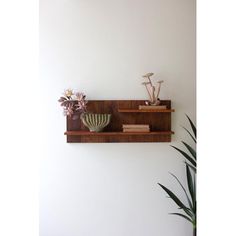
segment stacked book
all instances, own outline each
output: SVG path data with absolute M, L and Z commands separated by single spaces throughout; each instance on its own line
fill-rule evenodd
M 167 109 L 167 106 L 165 105 L 139 105 L 139 110 L 158 110 L 158 109 L 162 110 Z
M 123 131 L 124 132 L 150 132 L 150 126 L 145 124 L 124 124 L 122 125 Z

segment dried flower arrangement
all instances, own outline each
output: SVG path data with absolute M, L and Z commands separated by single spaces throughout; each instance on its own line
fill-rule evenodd
M 79 118 L 81 114 L 83 114 L 87 112 L 87 108 L 86 107 L 87 102 L 85 99 L 86 97 L 87 96 L 80 92 L 72 92 L 74 91 L 70 89 L 66 89 L 63 94 L 58 101 L 59 103 L 60 101 L 62 108 L 63 106 L 63 112 L 65 116 L 69 116 L 70 117 L 74 120 Z
M 161 85 L 164 81 L 162 80 L 157 81 L 157 86 L 154 86 L 154 85 L 150 77 L 154 75 L 154 73 L 148 73 L 142 76 L 142 77 L 148 80 L 148 82 L 144 82 L 142 83 L 145 87 L 148 93 L 149 97 L 149 101 L 146 102 L 146 105 L 151 105 L 153 106 L 160 105 L 160 101 L 159 97 Z

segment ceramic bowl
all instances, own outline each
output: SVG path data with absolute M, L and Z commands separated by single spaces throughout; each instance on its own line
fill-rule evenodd
M 91 132 L 101 132 L 105 126 L 106 127 L 110 122 L 111 118 L 111 114 L 98 114 L 86 113 L 81 116 L 81 119 L 83 123 L 86 127 L 88 127 Z

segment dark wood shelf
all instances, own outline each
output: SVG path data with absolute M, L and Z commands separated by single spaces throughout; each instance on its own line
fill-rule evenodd
M 107 143 L 130 142 L 171 142 L 171 136 L 175 133 L 171 131 L 171 112 L 174 112 L 174 109 L 171 109 L 171 100 L 162 100 L 160 105 L 165 105 L 168 109 L 142 110 L 138 109 L 139 105 L 145 105 L 145 100 L 88 100 L 88 111 L 90 112 L 104 114 L 111 114 L 111 121 L 109 125 L 104 128 L 103 132 L 95 133 L 97 132 L 89 132 L 87 127 L 84 126 L 80 119 L 74 120 L 67 116 L 67 128 L 65 134 L 67 138 L 67 143 Z M 122 132 L 122 124 L 146 124 L 150 126 L 151 132 Z
M 146 109 L 145 110 L 143 109 L 144 110 L 136 109 L 118 109 L 118 112 L 123 113 L 147 113 L 145 112 L 152 113 L 164 113 L 175 112 L 175 110 L 173 109 L 148 109 L 150 110 Z

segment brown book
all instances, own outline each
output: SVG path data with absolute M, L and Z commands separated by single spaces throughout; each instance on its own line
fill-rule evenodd
M 147 133 L 145 132 L 150 132 L 150 129 L 123 129 L 123 132 L 128 132 L 126 133 L 131 132 L 138 132 L 136 133 L 140 132 L 143 133 L 143 132 Z
M 123 124 L 122 127 L 125 128 L 149 128 L 149 125 L 147 124 Z
M 146 130 L 150 130 L 149 126 L 148 128 L 123 128 L 124 131 L 124 129 L 127 130 L 131 130 L 129 129 L 136 130 L 141 130 L 139 131 Z
M 148 105 L 139 105 L 139 109 L 142 110 L 148 110 L 163 109 L 167 109 L 167 106 L 165 105 L 152 106 Z
M 131 130 L 137 130 L 141 132 L 143 131 L 150 130 L 150 128 L 123 128 L 123 130 L 128 130 L 126 131 Z

